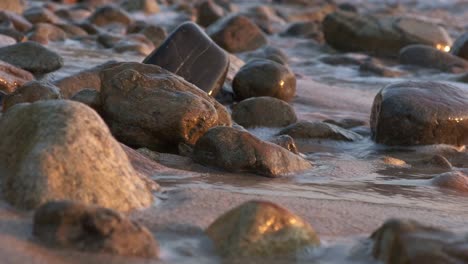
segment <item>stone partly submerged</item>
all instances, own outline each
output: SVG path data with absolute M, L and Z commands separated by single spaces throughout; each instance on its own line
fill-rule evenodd
M 163 44 L 145 59 L 143 63 L 157 65 L 169 71 L 182 77 L 186 80 L 214 97 L 219 91 L 225 80 L 229 65 L 229 55 L 215 43 L 195 24 L 191 22 L 186 22 L 173 31 Z
M 459 73 L 468 71 L 468 61 L 466 60 L 446 52 L 442 51 L 430 46 L 424 45 L 411 45 L 404 48 L 400 51 L 399 57 L 399 61 L 401 64 L 412 65 L 429 68 L 432 68 L 447 72 Z
M 413 18 L 383 16 L 365 15 L 349 12 L 337 11 L 326 16 L 323 22 L 323 30 L 325 39 L 327 43 L 338 50 L 351 51 L 362 51 L 371 53 L 382 56 L 397 56 L 400 49 L 408 45 L 415 44 L 421 44 L 444 48 L 451 46 L 452 41 L 446 30 L 436 24 Z
M 357 141 L 362 139 L 362 136 L 356 133 L 332 124 L 323 122 L 318 122 L 300 121 L 302 122 L 295 123 L 281 130 L 277 135 L 288 135 L 295 139 L 323 139 L 343 141 Z
M 468 259 L 466 251 L 468 244 L 468 240 L 466 235 L 459 235 L 434 227 L 424 225 L 414 220 L 404 219 L 391 219 L 386 222 L 377 230 L 372 234 L 371 238 L 374 242 L 372 253 L 375 258 L 385 264 L 431 264 L 466 263 Z
M 220 104 L 206 93 L 182 78 L 165 70 L 158 66 L 138 63 L 123 63 L 103 71 L 101 75 L 101 90 L 102 116 L 109 126 L 114 136 L 122 142 L 132 147 L 144 147 L 163 152 L 175 152 L 179 143 L 193 145 L 210 128 L 216 126 L 231 126 L 231 118 L 225 107 Z
M 312 168 L 310 162 L 275 144 L 263 141 L 249 133 L 249 132 L 230 127 L 215 127 L 206 132 L 198 141 L 194 148 L 193 155 L 194 160 L 204 165 L 215 166 L 230 171 L 246 171 L 270 177 L 278 177 L 287 175 L 295 172 L 302 171 Z
M 463 145 L 468 144 L 468 119 L 466 118 L 468 114 L 468 93 L 463 89 L 452 85 L 435 82 L 411 81 L 407 81 L 398 83 L 391 84 L 382 89 L 375 97 L 372 109 L 370 123 L 371 126 L 372 138 L 378 143 L 389 145 L 419 145 L 440 144 Z
M 56 201 L 49 202 L 37 209 L 34 215 L 33 230 L 33 235 L 46 244 L 63 248 L 75 249 L 81 251 L 96 253 L 104 253 L 123 256 L 134 257 L 153 258 L 158 257 L 159 251 L 159 245 L 148 229 L 138 223 L 131 220 L 119 213 L 110 209 L 73 202 L 67 201 Z
M 0 166 L 3 196 L 8 202 L 19 208 L 31 209 L 36 208 L 49 201 L 64 199 L 102 206 L 120 211 L 129 211 L 133 209 L 143 208 L 151 205 L 153 198 L 144 181 L 137 175 L 119 144 L 111 135 L 109 129 L 95 111 L 83 104 L 64 100 L 51 100 L 14 105 L 0 118 L 0 137 L 4 140 L 0 141 Z
M 218 218 L 207 228 L 206 233 L 213 241 L 218 254 L 225 258 L 233 258 L 237 259 L 257 257 L 261 257 L 264 262 L 266 258 L 287 257 L 294 258 L 297 251 L 307 246 L 317 246 L 321 244 L 318 236 L 310 225 L 299 217 L 286 209 L 270 202 L 264 201 L 249 201 L 229 211 Z

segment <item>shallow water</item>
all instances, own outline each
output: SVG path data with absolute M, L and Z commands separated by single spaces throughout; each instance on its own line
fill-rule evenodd
M 467 149 L 444 145 L 406 148 L 388 147 L 375 144 L 368 137 L 358 142 L 346 143 L 327 141 L 296 141 L 300 151 L 315 165 L 311 170 L 279 179 L 271 179 L 244 173 L 189 173 L 178 175 L 155 175 L 154 179 L 167 191 L 194 187 L 203 189 L 222 190 L 234 193 L 306 198 L 319 200 L 356 201 L 384 206 L 388 205 L 422 209 L 444 211 L 450 219 L 450 215 L 468 215 L 468 196 L 449 190 L 441 189 L 430 184 L 431 179 L 446 171 L 425 166 L 421 161 L 437 154 L 445 154 L 454 165 L 454 170 L 462 170 L 468 168 Z M 385 85 L 406 79 L 449 81 L 454 75 L 416 68 L 408 70 L 408 75 L 398 78 L 386 78 L 375 76 L 362 76 L 357 66 L 334 66 L 321 63 L 320 58 L 328 54 L 324 47 L 310 40 L 272 36 L 269 41 L 275 46 L 282 48 L 288 54 L 291 66 L 298 76 L 298 86 L 297 97 L 293 103 L 300 120 L 315 120 L 353 118 L 368 121 L 372 102 L 375 94 Z M 321 248 L 314 250 L 306 250 L 300 254 L 299 263 L 308 263 L 313 259 L 319 263 L 374 263 L 369 257 L 369 245 L 360 237 L 338 237 L 329 237 Z M 126 54 L 116 54 L 112 52 L 85 46 L 81 42 L 68 41 L 64 43 L 54 43 L 49 45 L 65 57 L 65 68 L 45 78 L 56 79 L 102 63 L 110 59 L 121 61 L 142 61 L 144 57 Z M 183 236 L 170 232 L 161 232 L 156 234 L 162 246 L 162 262 L 190 263 L 195 254 L 203 263 L 219 263 L 204 235 Z M 420 14 L 436 14 L 434 19 L 440 19 L 442 11 L 433 11 L 434 6 L 442 7 L 450 11 L 455 3 L 465 7 L 466 1 L 409 1 L 399 1 L 416 9 L 411 11 Z M 171 27 L 171 22 L 178 19 L 177 14 L 168 11 L 163 15 L 157 15 L 148 19 L 155 22 L 167 23 L 167 27 Z M 409 166 L 399 167 L 385 164 L 382 159 L 386 155 L 406 161 Z M 264 140 L 278 131 L 273 129 L 260 128 L 250 131 Z M 382 8 L 384 1 L 356 1 L 356 3 L 364 3 L 363 8 Z M 468 7 L 453 20 L 459 21 L 467 18 Z M 394 69 L 404 69 L 390 62 L 388 66 Z M 448 226 L 454 230 L 466 228 L 459 225 Z M 457 83 L 458 86 L 468 88 L 468 86 Z M 250 4 L 241 5 L 245 9 Z

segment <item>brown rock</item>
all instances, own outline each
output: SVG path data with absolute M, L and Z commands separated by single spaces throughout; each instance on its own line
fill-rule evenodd
M 10 64 L 0 60 L 0 90 L 9 93 L 14 92 L 17 88 L 25 83 L 34 79 L 34 76 L 29 72 L 16 67 Z
M 37 81 L 31 81 L 21 86 L 12 93 L 7 95 L 4 99 L 3 103 L 3 107 L 2 111 L 5 112 L 11 107 L 16 104 L 23 103 L 30 103 L 41 100 L 49 100 L 60 99 L 61 97 L 59 88 L 51 84 L 43 82 Z
M 468 32 L 466 32 L 456 39 L 456 40 L 451 48 L 450 52 L 454 55 L 462 58 L 466 60 L 468 60 Z
M 468 71 L 468 61 L 448 53 L 429 46 L 421 45 L 411 45 L 404 48 L 400 51 L 399 60 L 401 64 L 414 65 L 422 67 L 440 69 L 438 70 L 449 72 L 459 73 Z
M 357 141 L 363 138 L 358 134 L 353 132 L 331 124 L 323 122 L 313 122 L 303 121 L 291 125 L 281 130 L 277 135 L 288 135 L 296 139 L 327 139 L 331 140 L 352 141 Z
M 44 23 L 37 23 L 39 24 L 35 24 L 31 32 L 29 32 L 27 36 L 28 36 L 29 40 L 38 42 L 44 45 L 48 44 L 51 41 L 62 41 L 66 39 L 67 38 L 67 34 L 59 27 L 52 24 Z
M 111 5 L 105 5 L 100 7 L 93 13 L 89 19 L 90 22 L 98 26 L 104 26 L 113 23 L 119 23 L 127 26 L 132 23 L 131 22 L 131 18 L 126 12 L 119 8 Z

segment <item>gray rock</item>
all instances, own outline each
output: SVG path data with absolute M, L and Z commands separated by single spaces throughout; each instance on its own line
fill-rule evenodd
M 401 83 L 391 84 L 382 89 L 376 96 L 373 104 L 370 122 L 372 133 L 372 138 L 378 143 L 390 145 L 415 145 L 442 144 L 463 145 L 468 142 L 468 121 L 465 117 L 467 113 L 468 99 L 468 95 L 466 91 L 451 85 L 434 82 L 418 82 L 406 81 Z
M 15 44 L 17 42 L 22 42 L 26 40 L 25 35 L 22 33 L 13 28 L 1 27 L 0 28 L 0 35 L 8 36 L 14 39 L 15 41 L 16 42 L 9 44 L 11 45 Z M 4 41 L 0 40 L 1 46 L 5 46 L 4 43 Z
M 344 141 L 357 141 L 363 138 L 358 134 L 340 127 L 328 123 L 322 122 L 315 122 L 303 121 L 291 125 L 281 130 L 277 135 L 288 135 L 296 139 L 324 139 Z
M 217 44 L 228 52 L 235 53 L 254 50 L 262 46 L 267 44 L 267 40 L 261 29 L 245 16 L 239 15 L 235 15 L 233 16 L 228 16 L 209 26 L 206 30 L 208 34 Z
M 6 10 L 0 7 L 0 23 L 2 24 L 6 23 L 9 24 L 11 23 L 15 29 L 23 33 L 26 32 L 32 28 L 32 24 L 22 16 L 16 13 L 9 11 Z M 4 2 L 9 2 L 7 1 L 2 1 L 2 3 L 0 3 L 0 6 Z
M 101 95 L 103 115 L 114 135 L 122 142 L 133 147 L 145 147 L 163 152 L 168 151 L 174 151 L 179 143 L 195 144 L 199 137 L 203 135 L 209 128 L 219 125 L 231 125 L 230 116 L 226 109 L 203 91 L 197 88 L 183 79 L 157 66 L 137 63 L 123 63 L 102 72 Z
M 244 99 L 252 97 L 267 96 L 275 97 L 282 100 L 287 101 L 292 100 L 295 95 L 296 89 L 296 78 L 293 72 L 288 67 L 272 61 L 270 60 L 258 59 L 249 62 L 240 69 L 233 81 L 233 89 L 238 99 Z
M 117 212 L 106 208 L 93 206 L 67 201 L 56 201 L 49 202 L 37 209 L 34 215 L 33 228 L 33 234 L 41 241 L 49 245 L 57 246 L 63 248 L 69 248 L 87 252 L 98 253 L 104 253 L 123 256 L 150 258 L 158 257 L 159 253 L 159 245 L 147 228 Z
M 433 46 L 440 45 L 449 46 L 453 43 L 447 32 L 441 27 L 435 24 L 412 18 L 390 17 L 378 17 L 370 15 L 363 15 L 350 12 L 342 12 L 340 11 L 327 15 L 323 23 L 323 31 L 327 43 L 337 49 L 347 51 L 364 51 L 383 56 L 397 56 L 401 48 L 413 44 L 421 44 Z
M 242 101 L 233 108 L 232 115 L 232 119 L 238 124 L 245 127 L 282 127 L 287 126 L 296 122 L 297 118 L 293 108 L 287 103 L 281 100 L 271 97 L 257 97 L 251 98 Z
M 64 199 L 97 205 L 121 211 L 128 211 L 145 207 L 151 205 L 153 198 L 144 181 L 137 175 L 119 144 L 111 135 L 108 128 L 95 111 L 83 104 L 71 101 L 57 100 L 51 100 L 32 103 L 19 104 L 9 109 L 0 120 L 0 135 L 3 140 L 0 143 L 0 169 L 2 177 L 2 185 L 3 197 L 10 203 L 19 208 L 31 209 L 36 208 L 49 201 Z
M 430 68 L 434 68 L 442 71 L 459 73 L 462 72 L 466 72 L 468 69 L 468 61 L 448 53 L 429 46 L 421 45 L 411 45 L 404 48 L 400 51 L 399 59 L 400 63 L 410 65 L 414 65 L 422 67 Z
M 59 88 L 51 84 L 43 82 L 37 81 L 31 81 L 21 86 L 12 93 L 5 96 L 3 103 L 3 107 L 2 111 L 4 112 L 13 106 L 20 103 L 32 103 L 36 101 L 43 100 L 49 100 L 60 99 L 61 97 Z
M 96 111 L 96 112 L 101 113 L 102 111 L 102 105 L 101 101 L 100 92 L 96 90 L 92 89 L 84 89 L 82 90 L 81 90 L 71 97 L 71 100 L 83 103 L 87 105 Z
M 63 66 L 63 60 L 61 56 L 54 52 L 35 42 L 29 42 L 17 43 L 17 44 L 1 48 L 0 49 L 0 59 L 15 66 L 28 71 L 34 74 L 43 74 L 51 72 L 57 70 Z
M 246 171 L 251 172 L 269 177 L 278 177 L 305 170 L 311 168 L 311 164 L 302 158 L 281 147 L 271 143 L 265 142 L 257 138 L 248 132 L 229 127 L 216 127 L 211 129 L 202 136 L 195 145 L 193 153 L 193 159 L 200 164 L 218 167 L 230 171 Z
M 189 82 L 195 85 L 206 92 L 210 95 L 215 96 L 219 91 L 224 82 L 229 66 L 229 56 L 219 47 L 195 24 L 190 22 L 186 22 L 173 31 L 163 44 L 143 61 L 143 63 L 158 65 L 165 69 L 182 77 Z

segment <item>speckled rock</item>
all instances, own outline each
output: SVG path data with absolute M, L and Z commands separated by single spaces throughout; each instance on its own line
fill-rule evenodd
M 281 147 L 271 143 L 260 140 L 248 132 L 229 127 L 216 127 L 211 129 L 202 136 L 195 145 L 193 153 L 193 159 L 200 164 L 218 167 L 230 171 L 246 171 L 251 172 L 269 177 L 277 177 L 286 175 L 311 168 L 311 164 L 302 158 Z
M 104 253 L 123 256 L 133 257 L 154 258 L 159 256 L 159 246 L 149 230 L 140 224 L 129 219 L 125 216 L 113 210 L 101 207 L 93 206 L 67 201 L 54 201 L 46 204 L 37 209 L 34 215 L 33 228 L 33 235 L 46 244 L 56 246 L 62 248 L 69 248 L 87 252 L 98 253 Z
M 468 142 L 468 121 L 465 117 L 467 113 L 468 99 L 468 95 L 466 91 L 462 89 L 451 85 L 434 82 L 413 81 L 407 81 L 398 83 L 391 84 L 382 89 L 375 97 L 372 109 L 370 124 L 372 132 L 372 138 L 378 143 L 390 145 L 417 145 L 442 144 L 463 145 Z
M 4 199 L 15 206 L 20 208 L 31 209 L 36 208 L 49 201 L 64 199 L 102 206 L 121 211 L 128 211 L 149 206 L 153 201 L 152 195 L 145 183 L 135 172 L 119 144 L 111 135 L 108 128 L 95 111 L 83 104 L 75 102 L 62 100 L 51 100 L 32 103 L 19 104 L 9 109 L 0 120 L 0 135 L 3 139 L 0 143 L 0 169 L 2 173 L 2 189 Z
M 318 246 L 320 241 L 318 236 L 310 225 L 299 217 L 286 209 L 270 202 L 264 201 L 249 201 L 227 212 L 214 221 L 206 230 L 207 234 L 213 241 L 217 251 L 222 257 L 229 258 L 256 257 L 274 257 L 289 256 L 294 258 L 297 251 L 306 246 Z
M 3 101 L 3 107 L 2 111 L 4 112 L 14 105 L 20 103 L 30 103 L 41 100 L 49 100 L 60 99 L 61 97 L 59 88 L 49 83 L 37 81 L 31 81 L 21 86 L 12 93 L 7 95 L 6 96 Z
M 281 130 L 277 135 L 288 135 L 296 139 L 324 139 L 344 141 L 357 141 L 363 138 L 358 134 L 353 132 L 331 124 L 323 122 L 315 122 L 303 121 L 291 125 Z

